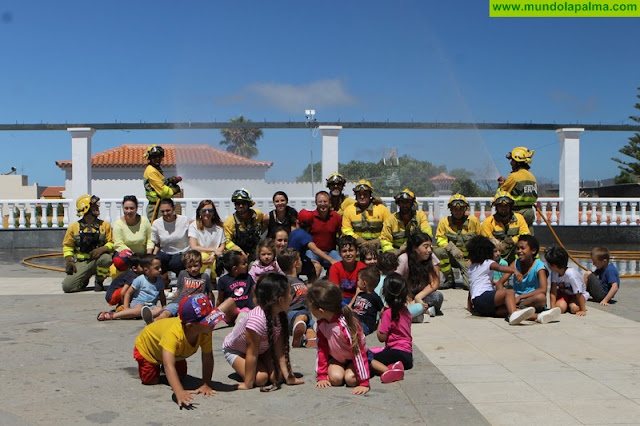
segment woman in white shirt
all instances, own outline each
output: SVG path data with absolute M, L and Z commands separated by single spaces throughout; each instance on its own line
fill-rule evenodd
M 161 260 L 162 268 L 162 273 L 166 275 L 168 271 L 174 272 L 177 276 L 180 271 L 185 269 L 182 256 L 189 248 L 188 235 L 189 222 L 186 216 L 176 215 L 175 210 L 175 205 L 172 199 L 164 199 L 160 202 L 159 209 L 161 216 L 153 222 L 151 239 L 155 246 L 153 253 Z M 165 279 L 166 284 L 169 279 Z
M 189 225 L 188 234 L 188 239 L 190 248 L 200 252 L 202 256 L 202 264 L 201 273 L 204 273 L 210 267 L 210 275 L 212 279 L 216 277 L 216 259 L 222 256 L 225 247 L 226 239 L 224 233 L 223 225 L 212 200 L 207 199 L 200 202 L 196 211 L 196 220 Z

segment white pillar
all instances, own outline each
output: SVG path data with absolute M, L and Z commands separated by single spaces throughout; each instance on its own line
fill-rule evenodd
M 74 200 L 84 194 L 91 194 L 91 182 L 92 178 L 91 167 L 91 139 L 96 129 L 88 128 L 68 128 L 67 130 L 71 133 L 72 139 L 72 184 L 71 193 Z
M 339 161 L 338 156 L 338 144 L 339 140 L 338 135 L 343 126 L 319 126 L 318 129 L 322 135 L 322 175 L 320 181 L 324 180 L 331 174 L 338 171 L 338 165 Z
M 580 176 L 580 135 L 584 132 L 584 128 L 565 128 L 556 130 L 560 143 L 559 196 L 563 200 L 560 212 L 560 223 L 563 225 L 579 225 L 579 198 Z

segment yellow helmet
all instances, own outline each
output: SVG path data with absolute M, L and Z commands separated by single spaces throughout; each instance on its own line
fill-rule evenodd
M 457 193 L 453 195 L 452 195 L 449 200 L 447 205 L 449 209 L 455 206 L 463 207 L 468 208 L 469 204 L 464 195 L 460 194 L 461 193 Z
M 408 200 L 412 201 L 416 204 L 416 198 L 414 193 L 407 188 L 405 188 L 405 189 L 394 196 L 394 199 L 396 203 L 397 203 L 402 200 Z
M 514 199 L 509 192 L 502 190 L 498 190 L 495 195 L 492 201 L 492 205 L 504 204 L 508 204 L 513 205 L 514 203 Z
M 360 179 L 356 185 L 353 190 L 355 194 L 356 193 L 363 191 L 368 191 L 371 193 L 375 192 L 374 191 L 374 190 L 370 182 L 370 181 L 364 179 Z
M 326 180 L 326 185 L 328 188 L 330 184 L 340 184 L 344 185 L 346 183 L 346 179 L 343 176 L 343 175 L 337 172 L 333 172 Z
M 78 217 L 82 217 L 90 211 L 91 204 L 96 203 L 101 199 L 94 195 L 85 194 L 79 197 L 76 202 L 77 214 Z
M 157 156 L 164 157 L 164 149 L 160 146 L 155 144 L 149 147 L 148 147 L 144 155 L 144 158 L 148 160 L 149 159 Z
M 507 159 L 515 161 L 521 163 L 530 164 L 535 151 L 533 150 L 529 150 L 525 147 L 515 147 L 511 152 L 507 154 Z

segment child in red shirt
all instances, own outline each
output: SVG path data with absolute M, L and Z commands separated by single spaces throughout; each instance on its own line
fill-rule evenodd
M 339 286 L 342 292 L 343 301 L 342 305 L 348 305 L 354 297 L 356 292 L 357 287 L 358 271 L 365 268 L 365 264 L 356 260 L 356 239 L 352 236 L 342 236 L 338 241 L 338 248 L 342 261 L 334 263 L 329 270 L 329 281 Z

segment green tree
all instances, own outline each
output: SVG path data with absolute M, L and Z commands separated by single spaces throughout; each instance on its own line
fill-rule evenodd
M 257 141 L 263 137 L 263 130 L 256 128 L 226 128 L 219 131 L 224 138 L 224 140 L 220 141 L 220 145 L 226 146 L 226 151 L 249 158 L 255 157 L 258 153 L 257 145 Z M 241 115 L 238 117 L 230 119 L 231 123 L 250 123 L 252 120 L 246 119 Z
M 626 161 L 622 159 L 614 157 L 612 160 L 618 163 L 618 168 L 622 171 L 616 178 L 616 183 L 628 183 L 629 181 L 634 182 L 640 180 L 640 133 L 636 133 L 630 137 L 628 143 L 619 150 L 618 152 L 632 159 Z M 640 116 L 632 116 L 628 117 L 637 123 L 640 123 Z M 634 106 L 636 110 L 640 110 L 640 103 L 636 103 Z M 635 96 L 640 99 L 640 94 Z M 640 86 L 636 89 L 640 90 Z

